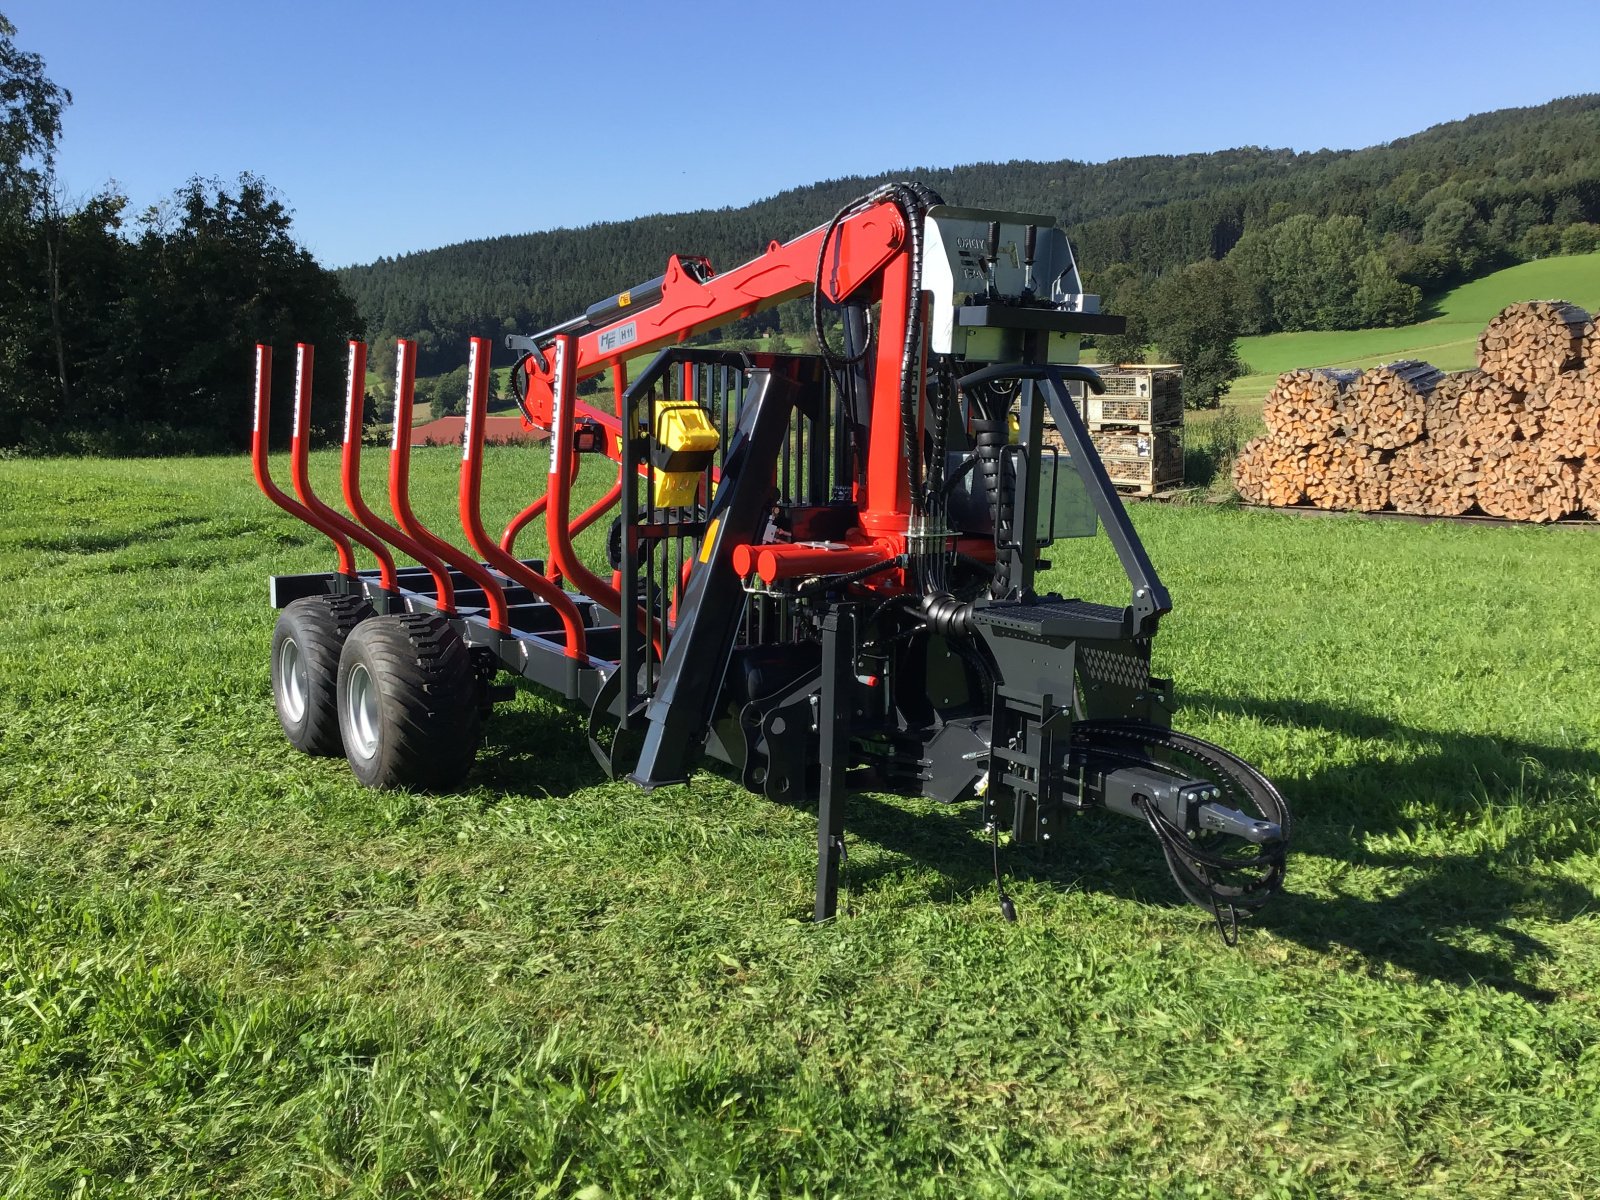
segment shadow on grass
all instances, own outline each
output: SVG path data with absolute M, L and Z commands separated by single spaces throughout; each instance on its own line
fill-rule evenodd
M 1569 811 L 1571 794 L 1600 776 L 1600 753 L 1520 741 L 1415 729 L 1366 713 L 1326 705 L 1190 696 L 1197 706 L 1300 728 L 1318 728 L 1404 750 L 1402 757 L 1308 771 L 1277 780 L 1297 816 L 1286 893 L 1254 916 L 1255 923 L 1311 949 L 1355 953 L 1375 972 L 1390 966 L 1456 986 L 1484 985 L 1542 1003 L 1556 996 L 1525 978 L 1553 949 L 1517 927 L 1528 921 L 1561 924 L 1595 909 L 1600 899 L 1591 889 L 1534 869 L 1595 848 L 1591 822 Z M 1003 854 L 1002 867 L 1009 876 L 1154 903 L 1168 903 L 1177 895 L 1155 843 L 1140 827 L 1107 813 L 1079 813 L 1052 856 L 1024 849 Z M 854 873 L 858 889 L 903 867 L 900 856 L 939 870 L 962 892 L 993 886 L 989 846 L 975 837 L 972 809 L 919 815 L 861 793 L 851 795 L 847 819 L 850 832 L 891 852 L 891 860 Z M 1531 819 L 1503 820 L 1481 854 L 1452 853 L 1441 848 L 1470 823 L 1496 822 L 1495 811 L 1516 809 Z M 1312 856 L 1334 865 L 1322 886 L 1334 895 L 1295 893 L 1295 862 Z M 1339 863 L 1363 873 L 1360 893 L 1342 890 Z M 1400 842 L 1402 851 L 1369 849 L 1372 839 Z
M 117 551 L 142 543 L 168 541 L 173 530 L 206 522 L 208 518 L 197 516 L 175 516 L 128 529 L 99 531 L 68 527 L 54 534 L 23 537 L 15 543 L 22 549 L 67 554 L 90 555 Z
M 1456 986 L 1484 985 L 1545 1003 L 1556 997 L 1524 978 L 1553 952 L 1547 944 L 1515 927 L 1529 920 L 1560 924 L 1595 909 L 1600 897 L 1587 888 L 1528 868 L 1594 849 L 1589 820 L 1556 818 L 1555 809 L 1577 789 L 1600 777 L 1600 753 L 1518 741 L 1417 729 L 1364 712 L 1321 704 L 1190 695 L 1189 706 L 1301 729 L 1319 729 L 1380 745 L 1385 757 L 1358 764 L 1316 768 L 1277 779 L 1297 817 L 1286 893 L 1251 918 L 1262 927 L 1311 949 L 1354 953 L 1376 972 L 1392 967 Z M 886 851 L 875 862 L 851 865 L 849 884 L 858 894 L 910 865 L 939 872 L 958 896 L 994 886 L 990 847 L 976 835 L 975 807 L 905 806 L 853 789 L 846 802 L 846 836 Z M 1178 896 L 1155 841 L 1137 824 L 1105 813 L 1087 811 L 1074 819 L 1056 851 L 1005 850 L 1001 862 L 1007 876 L 1158 904 L 1172 904 Z M 508 712 L 496 717 L 490 751 L 481 758 L 476 778 L 492 789 L 526 791 L 531 782 L 554 795 L 600 785 L 605 776 L 584 749 L 581 715 L 572 706 L 556 705 L 539 712 Z M 1495 810 L 1546 809 L 1551 819 L 1504 820 L 1491 848 L 1478 855 L 1428 849 L 1430 841 L 1449 842 L 1468 823 L 1494 819 Z M 1321 896 L 1295 892 L 1295 860 L 1329 863 Z M 1361 873 L 1361 892 L 1341 891 L 1339 863 Z M 1400 842 L 1401 851 L 1369 849 L 1372 839 Z M 721 763 L 702 765 L 725 774 Z

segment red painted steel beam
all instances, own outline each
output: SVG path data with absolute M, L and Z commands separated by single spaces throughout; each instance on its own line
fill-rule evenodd
M 254 474 L 260 490 L 277 506 L 323 533 L 333 542 L 338 556 L 338 573 L 353 579 L 358 577 L 352 548 L 348 540 L 332 526 L 323 522 L 316 514 L 284 493 L 271 479 L 268 457 L 272 348 L 259 342 L 256 347 L 255 380 L 256 387 L 252 455 Z
M 772 242 L 764 255 L 703 282 L 687 271 L 676 254 L 670 258 L 659 301 L 633 315 L 572 339 L 576 353 L 568 355 L 575 382 L 599 373 L 611 364 L 686 341 L 691 336 L 717 327 L 736 317 L 759 312 L 813 291 L 825 228 L 820 227 L 788 243 Z M 847 217 L 834 232 L 823 271 L 823 293 L 834 302 L 844 298 L 875 277 L 907 245 L 904 219 L 895 204 L 884 202 Z M 543 368 L 535 361 L 529 363 L 529 388 L 525 401 L 536 425 L 548 428 L 555 404 L 550 356 L 547 352 Z
M 353 340 L 349 344 L 346 403 L 341 479 L 344 500 L 354 517 L 376 536 L 384 539 L 425 567 L 433 578 L 438 610 L 447 614 L 455 613 L 453 584 L 447 566 L 423 545 L 376 515 L 365 502 L 360 489 L 360 469 L 362 416 L 367 350 L 365 343 Z
M 911 302 L 909 256 L 902 255 L 884 269 L 877 352 L 873 376 L 865 491 L 859 496 L 860 524 L 869 536 L 904 535 L 910 509 L 909 468 L 902 445 L 902 401 L 901 386 L 904 346 L 904 331 Z M 920 396 L 921 357 L 919 348 L 919 386 L 915 394 Z M 912 446 L 913 455 L 920 447 Z
M 734 570 L 742 576 L 756 575 L 766 584 L 803 577 L 844 574 L 876 564 L 891 556 L 885 548 L 873 545 L 865 546 L 823 545 L 812 543 L 773 543 L 757 545 L 742 545 L 735 548 L 732 561 Z
M 490 613 L 489 621 L 492 627 L 503 633 L 511 633 L 508 610 L 503 590 L 489 571 L 451 544 L 425 528 L 412 511 L 409 491 L 410 444 L 416 373 L 416 343 L 407 339 L 397 339 L 396 402 L 389 484 L 390 504 L 397 523 L 412 538 L 423 545 L 483 590 Z
M 459 486 L 459 514 L 463 530 L 469 541 L 485 562 L 550 605 L 560 616 L 565 633 L 565 655 L 570 658 L 586 658 L 586 635 L 581 616 L 572 600 L 562 588 L 528 568 L 505 551 L 487 534 L 481 519 L 481 483 L 491 350 L 489 340 L 475 337 L 469 341 L 469 389 L 463 435 L 463 452 Z

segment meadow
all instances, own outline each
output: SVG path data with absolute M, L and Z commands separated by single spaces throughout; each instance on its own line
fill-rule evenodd
M 1592 312 L 1600 309 L 1600 253 L 1546 258 L 1502 269 L 1455 288 L 1433 302 L 1428 319 L 1408 326 L 1359 330 L 1282 333 L 1238 339 L 1238 353 L 1251 373 L 1234 380 L 1227 401 L 1242 404 L 1263 399 L 1280 373 L 1302 367 L 1368 367 L 1405 358 L 1421 359 L 1449 372 L 1476 366 L 1476 340 L 1483 327 L 1508 304 L 1530 300 L 1565 299 Z
M 1226 949 L 1206 912 L 1181 906 L 1148 832 L 1120 818 L 1085 813 L 1054 857 L 1007 855 L 1020 923 L 1002 921 L 974 813 L 881 794 L 854 796 L 848 813 L 850 918 L 810 924 L 815 816 L 753 797 L 715 770 L 650 794 L 602 778 L 581 741 L 582 713 L 527 688 L 497 711 L 467 787 L 449 795 L 365 792 L 342 761 L 296 755 L 276 727 L 268 684 L 268 574 L 331 568 L 327 543 L 258 495 L 242 457 L 159 461 L 0 460 L 0 1160 L 6 1197 L 1194 1196 L 1591 1196 L 1600 1193 L 1600 658 L 1600 535 L 1589 529 L 1432 525 L 1259 513 L 1212 505 L 1138 505 L 1132 516 L 1176 601 L 1155 646 L 1157 670 L 1177 678 L 1178 726 L 1235 750 L 1277 779 L 1298 817 L 1286 891 Z M 542 450 L 491 449 L 484 508 L 496 529 L 544 478 Z M 455 450 L 416 452 L 417 508 L 436 530 L 453 532 Z M 1104 546 L 1053 551 L 1059 588 L 1107 600 L 1119 594 Z M 319 452 L 312 470 L 332 498 L 337 460 Z M 381 497 L 382 454 L 364 472 L 373 504 Z

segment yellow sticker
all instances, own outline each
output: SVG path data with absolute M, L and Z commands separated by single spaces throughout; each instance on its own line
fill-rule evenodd
M 618 297 L 618 307 L 628 307 L 631 303 L 631 290 L 620 293 Z
M 701 563 L 709 563 L 715 546 L 715 539 L 720 522 L 720 517 L 710 522 L 705 533 L 703 543 L 698 558 Z

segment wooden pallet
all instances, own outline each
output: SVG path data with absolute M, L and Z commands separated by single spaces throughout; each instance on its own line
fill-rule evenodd
M 1156 427 L 1181 423 L 1184 415 L 1181 387 L 1182 372 L 1180 367 L 1159 365 L 1135 365 L 1103 370 L 1101 376 L 1106 389 L 1103 395 L 1089 395 L 1080 410 L 1091 425 L 1120 425 L 1150 430 Z

